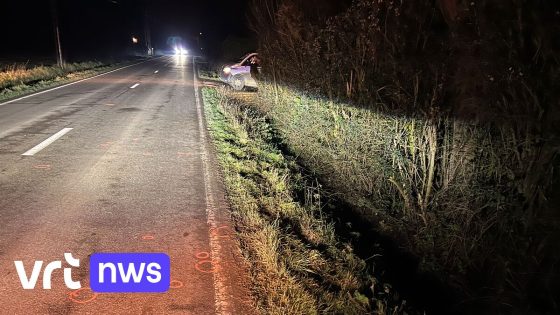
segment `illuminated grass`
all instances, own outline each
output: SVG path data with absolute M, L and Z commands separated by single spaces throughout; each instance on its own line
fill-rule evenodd
M 254 105 L 265 111 L 292 152 L 328 186 L 382 232 L 418 257 L 421 268 L 435 271 L 462 294 L 456 305 L 463 311 L 469 304 L 480 309 L 479 313 L 559 313 L 558 297 L 560 256 L 558 251 L 560 188 L 559 105 L 560 52 L 557 38 L 558 21 L 549 17 L 560 8 L 532 1 L 520 2 L 504 1 L 478 2 L 444 1 L 355 1 L 321 1 L 321 8 L 306 1 L 253 1 L 250 7 L 251 26 L 256 30 L 263 71 L 258 98 Z
M 251 268 L 254 295 L 259 309 L 265 314 L 398 314 L 402 312 L 401 306 L 394 306 L 394 295 L 385 293 L 385 299 L 391 300 L 392 307 L 375 292 L 376 281 L 367 271 L 365 262 L 355 255 L 351 246 L 340 241 L 329 218 L 321 210 L 319 192 L 302 177 L 295 162 L 279 150 L 273 130 L 266 120 L 255 111 L 245 108 L 241 104 L 229 101 L 215 89 L 206 87 L 203 92 L 205 111 L 211 133 L 223 170 L 233 217 L 238 231 L 243 253 Z
M 325 185 L 325 189 L 350 206 L 378 232 L 398 242 L 400 247 L 418 257 L 420 272 L 430 272 L 453 286 L 448 291 L 468 295 L 472 292 L 470 279 L 487 278 L 501 285 L 517 283 L 506 295 L 520 300 L 528 298 L 520 283 L 526 281 L 508 272 L 497 273 L 482 266 L 504 266 L 506 257 L 512 261 L 536 260 L 536 255 L 526 257 L 523 227 L 531 213 L 521 211 L 524 202 L 519 192 L 530 173 L 521 161 L 538 159 L 539 155 L 534 138 L 518 136 L 515 130 L 507 126 L 480 125 L 453 119 L 432 120 L 402 116 L 394 116 L 364 108 L 359 108 L 317 97 L 296 89 L 260 81 L 259 92 L 252 95 L 230 92 L 226 94 L 265 116 L 277 131 L 287 149 Z M 541 221 L 543 232 L 558 229 L 552 224 L 544 225 Z M 409 285 L 409 281 L 401 279 L 401 286 Z M 523 158 L 515 148 L 523 148 Z M 546 190 L 534 187 L 544 196 Z M 517 180 L 511 169 L 521 176 Z M 368 244 L 365 238 L 360 240 L 360 244 Z M 519 271 L 526 267 L 518 264 Z
M 66 64 L 64 69 L 54 66 L 39 66 L 28 69 L 23 65 L 16 65 L 10 66 L 0 73 L 0 101 L 20 96 L 32 92 L 59 85 L 91 76 L 107 70 L 112 66 L 99 62 L 82 62 L 80 63 L 74 63 Z

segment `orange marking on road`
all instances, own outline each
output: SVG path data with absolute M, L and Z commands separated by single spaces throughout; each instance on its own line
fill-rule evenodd
M 142 235 L 142 240 L 154 240 L 155 238 L 155 236 L 151 235 L 144 235 L 143 237 Z
M 210 258 L 210 254 L 207 252 L 199 252 L 194 256 L 198 259 L 203 260 L 208 259 Z
M 144 152 L 143 155 L 146 156 L 153 156 L 153 153 L 148 152 Z
M 214 273 L 218 271 L 219 267 L 219 265 L 217 261 L 213 260 L 205 259 L 207 260 L 201 260 L 197 263 L 195 265 L 196 270 L 203 273 Z M 209 266 L 209 268 L 203 267 L 205 266 Z
M 37 169 L 41 169 L 46 170 L 51 169 L 51 165 L 47 164 L 37 164 L 39 165 L 34 165 L 33 168 Z
M 178 280 L 172 280 L 169 287 L 172 289 L 176 289 L 180 288 L 184 286 L 183 282 L 182 282 Z
M 94 292 L 88 287 L 84 287 L 74 291 L 67 293 L 70 300 L 75 303 L 81 304 L 85 304 L 91 302 L 97 298 L 99 294 Z M 88 298 L 83 300 L 79 298 L 81 295 L 80 293 L 84 291 L 88 291 L 91 292 L 91 296 Z M 87 296 L 87 294 L 84 295 Z

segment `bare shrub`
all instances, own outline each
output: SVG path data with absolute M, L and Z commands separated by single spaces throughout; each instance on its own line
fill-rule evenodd
M 296 0 L 254 1 L 254 27 L 259 30 L 260 52 L 264 58 L 268 84 L 264 83 L 260 90 L 260 105 L 278 125 L 291 149 L 322 177 L 327 185 L 361 210 L 364 215 L 421 257 L 425 268 L 443 272 L 468 297 L 476 300 L 483 296 L 497 308 L 528 303 L 543 309 L 557 309 L 554 292 L 558 287 L 558 254 L 554 247 L 559 238 L 558 197 L 554 197 L 560 181 L 555 171 L 559 166 L 558 133 L 560 89 L 556 87 L 560 74 L 559 47 L 553 36 L 559 32 L 560 4 L 550 1 L 503 0 L 499 1 L 405 1 L 357 0 L 336 14 L 325 14 L 325 19 L 309 18 L 309 10 Z

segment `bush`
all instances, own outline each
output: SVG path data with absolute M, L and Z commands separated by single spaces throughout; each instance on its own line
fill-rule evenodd
M 557 310 L 558 272 L 559 254 L 555 248 L 560 237 L 558 205 L 560 201 L 553 193 L 560 187 L 560 178 L 554 173 L 560 164 L 558 152 L 559 90 L 555 86 L 560 74 L 558 42 L 553 39 L 559 30 L 560 4 L 550 1 L 531 1 L 511 0 L 466 2 L 454 0 L 426 1 L 405 1 L 357 0 L 333 11 L 325 0 L 322 11 L 314 12 L 297 0 L 254 1 L 254 26 L 260 30 L 260 51 L 269 84 L 263 83 L 260 89 L 261 104 L 280 127 L 289 146 L 336 191 L 376 225 L 422 259 L 424 268 L 439 272 L 464 293 L 465 300 L 481 300 L 502 311 L 516 309 Z

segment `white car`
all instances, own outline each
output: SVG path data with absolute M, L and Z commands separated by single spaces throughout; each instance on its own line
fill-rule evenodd
M 244 56 L 238 63 L 230 65 L 225 66 L 222 70 L 220 76 L 221 80 L 226 83 L 230 85 L 234 90 L 240 91 L 246 88 L 257 88 L 257 82 L 254 77 L 254 74 L 260 72 L 260 61 L 258 53 L 251 53 Z

